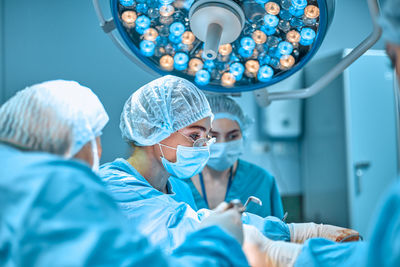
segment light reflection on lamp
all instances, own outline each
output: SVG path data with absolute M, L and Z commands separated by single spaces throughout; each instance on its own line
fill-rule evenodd
M 266 42 L 267 38 L 266 34 L 260 30 L 257 30 L 253 32 L 252 37 L 256 44 L 264 44 Z
M 125 27 L 130 28 L 135 26 L 135 22 L 137 18 L 136 12 L 131 10 L 127 10 L 122 13 L 121 18 L 125 26 Z
M 291 55 L 285 55 L 281 57 L 280 62 L 281 69 L 285 70 L 289 69 L 294 65 L 295 61 L 294 57 Z
M 157 29 L 156 31 L 154 28 L 150 28 L 148 29 L 144 32 L 144 39 L 149 41 L 153 41 L 153 42 L 157 39 L 158 35 Z
M 198 58 L 192 58 L 189 62 L 189 72 L 191 75 L 195 75 L 196 73 L 197 72 L 202 69 L 204 64 L 202 60 Z
M 163 69 L 167 71 L 171 71 L 173 70 L 174 62 L 173 57 L 169 55 L 165 55 L 160 58 L 160 65 Z
M 233 86 L 236 81 L 235 77 L 232 73 L 228 72 L 227 72 L 223 74 L 221 78 L 221 84 L 224 86 L 229 87 Z
M 274 2 L 269 2 L 265 4 L 265 9 L 268 14 L 274 15 L 278 15 L 280 11 L 280 8 L 278 4 Z

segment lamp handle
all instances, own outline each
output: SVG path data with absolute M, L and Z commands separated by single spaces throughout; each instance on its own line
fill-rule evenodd
M 131 61 L 142 69 L 152 75 L 160 76 L 158 73 L 138 59 L 131 51 L 127 49 L 117 37 L 115 34 L 114 30 L 116 29 L 115 23 L 113 18 L 106 20 L 103 13 L 99 3 L 99 0 L 92 0 L 97 17 L 100 23 L 100 26 L 103 30 L 109 37 L 111 40 L 125 56 L 127 56 Z
M 373 24 L 373 32 L 355 48 L 336 65 L 322 77 L 307 88 L 300 89 L 296 90 L 276 92 L 268 93 L 266 88 L 254 92 L 258 103 L 262 106 L 267 106 L 271 101 L 294 99 L 301 99 L 311 97 L 319 92 L 332 81 L 337 77 L 349 66 L 360 57 L 378 41 L 383 31 L 377 22 L 377 18 L 380 12 L 379 9 L 378 0 L 368 0 L 368 4 L 369 10 Z

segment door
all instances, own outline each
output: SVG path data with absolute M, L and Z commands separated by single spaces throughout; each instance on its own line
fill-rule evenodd
M 348 159 L 347 169 L 348 173 L 348 184 L 350 207 L 350 221 L 351 227 L 359 231 L 364 237 L 368 237 L 368 230 L 382 195 L 390 184 L 396 179 L 398 167 L 397 160 L 397 133 L 395 101 L 393 86 L 394 74 L 390 66 L 389 60 L 384 51 L 369 51 L 345 71 L 345 93 L 346 135 Z

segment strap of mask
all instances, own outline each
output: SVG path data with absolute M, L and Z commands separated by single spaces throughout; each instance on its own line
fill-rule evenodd
M 92 151 L 93 161 L 92 170 L 96 172 L 99 170 L 99 159 L 97 145 L 96 139 L 92 139 L 91 142 Z

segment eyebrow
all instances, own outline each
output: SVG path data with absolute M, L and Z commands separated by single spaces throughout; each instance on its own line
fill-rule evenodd
M 233 130 L 232 130 L 226 133 L 226 134 L 230 134 L 238 132 L 240 132 L 240 130 L 239 129 L 235 129 Z M 220 134 L 218 131 L 211 129 L 210 132 Z
M 240 132 L 240 130 L 239 129 L 235 129 L 233 130 L 228 132 L 227 134 L 231 134 L 236 132 Z
M 191 125 L 193 126 L 188 126 L 188 129 L 196 129 L 206 132 L 207 130 L 205 127 L 196 125 Z

